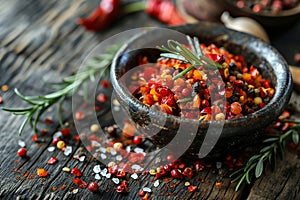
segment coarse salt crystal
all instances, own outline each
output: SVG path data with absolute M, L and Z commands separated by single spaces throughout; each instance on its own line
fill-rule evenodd
M 121 155 L 117 155 L 116 158 L 117 161 L 121 161 L 122 160 L 122 156 Z
M 86 156 L 81 156 L 80 158 L 79 156 L 79 161 L 82 162 L 85 160 Z
M 133 164 L 132 167 L 133 170 L 140 170 L 141 168 L 141 166 L 136 164 Z
M 118 106 L 114 106 L 113 109 L 114 111 L 119 112 L 120 111 L 120 107 Z
M 131 146 L 127 146 L 126 149 L 127 152 L 130 152 L 131 150 Z
M 47 148 L 48 152 L 53 152 L 55 149 L 55 147 L 53 146 L 51 146 Z
M 152 191 L 149 187 L 145 187 L 144 186 L 143 191 L 151 193 L 149 192 L 153 192 Z
M 135 173 L 134 172 L 131 176 L 131 178 L 135 179 L 135 181 L 138 177 L 139 176 Z
M 107 174 L 106 175 L 107 180 L 108 179 L 111 178 L 111 174 L 109 173 Z
M 111 155 L 114 156 L 118 153 L 112 148 L 110 150 Z
M 101 153 L 100 156 L 102 160 L 105 160 L 107 157 L 105 154 Z
M 91 140 L 91 146 L 96 147 L 100 147 L 101 145 L 101 144 L 94 140 Z
M 144 151 L 144 149 L 136 147 L 134 150 L 134 152 L 139 153 L 143 153 Z
M 106 153 L 106 148 L 102 147 L 99 148 L 100 152 L 105 153 Z
M 62 134 L 59 130 L 58 132 L 54 133 L 52 137 L 54 138 L 58 138 L 62 136 Z
M 119 184 L 120 180 L 117 178 L 112 178 L 112 180 L 115 184 Z
M 73 194 L 77 194 L 79 190 L 77 189 L 73 189 L 72 193 L 73 191 Z
M 95 177 L 96 180 L 100 180 L 101 178 L 102 177 L 98 174 L 96 174 Z
M 107 174 L 107 169 L 105 167 L 101 172 L 100 174 L 105 177 Z
M 93 172 L 96 173 L 100 173 L 101 171 L 100 165 L 95 165 L 93 168 Z
M 160 183 L 159 184 L 159 180 L 156 180 L 153 185 L 155 186 L 153 187 L 158 187 Z
M 66 156 L 69 156 L 72 152 L 72 146 L 67 146 L 64 152 L 65 157 Z
M 24 141 L 22 140 L 18 140 L 18 145 L 21 147 L 25 147 L 26 145 Z
M 64 167 L 63 166 L 62 171 L 66 172 L 70 172 L 71 171 L 70 168 L 66 167 Z

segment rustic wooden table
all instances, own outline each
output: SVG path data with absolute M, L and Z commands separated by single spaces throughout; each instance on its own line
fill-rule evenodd
M 160 26 L 163 25 L 143 13 L 135 13 L 121 19 L 107 30 L 97 34 L 86 31 L 76 24 L 76 19 L 87 14 L 97 5 L 98 1 L 68 0 L 39 1 L 33 0 L 22 1 L 14 0 L 0 0 L 0 86 L 6 85 L 10 88 L 6 91 L 2 88 L 0 95 L 3 99 L 1 106 L 11 107 L 24 106 L 14 93 L 12 89 L 16 88 L 28 95 L 43 94 L 50 90 L 42 84 L 42 79 L 49 81 L 59 81 L 59 78 L 70 74 L 76 70 L 87 53 L 100 42 L 112 35 L 128 29 L 146 26 Z M 98 163 L 88 158 L 81 162 L 69 156 L 65 156 L 61 151 L 50 152 L 46 149 L 51 145 L 52 135 L 60 128 L 56 119 L 55 111 L 50 110 L 41 118 L 52 117 L 54 121 L 51 125 L 47 125 L 47 134 L 41 137 L 41 143 L 35 143 L 30 140 L 33 134 L 31 127 L 26 126 L 22 136 L 18 136 L 18 129 L 24 117 L 17 117 L 7 112 L 0 110 L 0 148 L 1 152 L 0 163 L 0 199 L 141 199 L 136 194 L 145 186 L 152 186 L 154 177 L 146 176 L 137 181 L 129 180 L 130 192 L 125 196 L 114 191 L 115 185 L 111 180 L 103 179 L 97 182 L 101 185 L 99 193 L 94 194 L 86 189 L 79 189 L 74 185 L 70 174 L 62 171 L 62 167 L 66 166 L 70 168 L 77 167 L 83 170 L 84 175 L 82 179 L 88 182 L 94 180 L 92 168 Z M 223 177 L 221 186 L 216 188 L 217 173 L 212 169 L 204 170 L 190 181 L 198 186 L 197 192 L 189 193 L 183 183 L 178 180 L 164 181 L 156 188 L 152 188 L 151 199 L 296 199 L 300 199 L 300 151 L 295 152 L 287 152 L 284 160 L 278 163 L 278 169 L 274 172 L 267 170 L 260 179 L 256 180 L 253 185 L 244 185 L 237 193 L 234 189 L 235 184 L 230 183 L 230 178 Z M 292 65 L 294 52 L 300 52 L 299 45 L 300 23 L 293 27 L 278 34 L 272 34 L 271 39 L 273 43 L 284 55 Z M 28 159 L 20 159 L 16 153 L 19 147 L 18 140 L 24 140 L 28 151 Z M 49 173 L 49 177 L 41 178 L 35 175 L 37 168 L 45 168 Z M 60 161 L 53 166 L 47 165 L 47 160 L 52 156 L 56 156 Z M 73 143 L 73 153 L 83 145 Z M 205 182 L 197 181 L 200 177 L 204 178 Z M 295 92 L 293 99 L 299 102 Z M 67 111 L 64 116 L 72 116 Z

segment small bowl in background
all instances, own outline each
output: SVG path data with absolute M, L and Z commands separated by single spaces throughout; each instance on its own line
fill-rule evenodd
M 236 17 L 243 16 L 252 18 L 258 22 L 262 25 L 267 29 L 271 29 L 272 30 L 276 28 L 285 27 L 286 27 L 293 24 L 294 23 L 298 22 L 300 18 L 300 2 L 294 7 L 290 9 L 280 11 L 276 12 L 267 11 L 255 12 L 250 9 L 251 8 L 244 7 L 246 8 L 241 8 L 237 7 L 235 1 L 227 0 L 216 0 L 217 4 L 224 9 L 224 10 L 229 12 L 232 16 Z

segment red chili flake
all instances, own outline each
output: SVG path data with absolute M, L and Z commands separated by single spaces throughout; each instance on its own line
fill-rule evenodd
M 0 95 L 0 104 L 4 103 L 3 102 L 3 99 Z
M 18 148 L 17 154 L 18 156 L 23 158 L 26 157 L 27 152 L 26 148 L 20 148 L 19 150 Z
M 167 162 L 171 162 L 170 163 L 174 161 L 174 155 L 173 154 L 169 154 L 166 158 Z
M 84 189 L 88 187 L 87 183 L 78 178 L 74 178 L 73 181 L 73 183 L 77 185 L 79 187 Z
M 133 141 L 134 144 L 136 145 L 140 145 L 142 143 L 143 139 L 141 136 L 134 136 Z
M 145 195 L 145 191 L 141 190 L 137 195 L 141 197 L 143 197 Z
M 47 133 L 47 129 L 42 129 L 41 134 L 44 135 Z
M 199 162 L 201 161 L 196 161 L 194 164 L 195 170 L 197 171 L 201 171 L 206 167 L 201 163 Z
M 127 187 L 128 187 L 128 182 L 125 180 L 124 179 L 121 183 L 122 186 Z
M 78 177 L 82 176 L 82 174 L 81 170 L 77 168 L 73 168 L 71 171 L 71 175 L 72 174 Z
M 93 146 L 86 146 L 87 151 L 91 152 L 94 148 Z
M 171 170 L 171 175 L 173 178 L 182 179 L 182 174 L 177 170 L 179 169 L 175 169 Z
M 56 191 L 57 189 L 58 188 L 54 187 L 53 186 L 52 191 Z
M 60 140 L 60 138 L 53 138 L 52 141 L 52 145 L 55 145 L 55 147 Z
M 64 189 L 68 186 L 64 184 L 64 186 L 63 184 L 60 188 L 60 191 L 64 190 Z
M 46 123 L 44 124 L 50 124 L 54 121 L 50 118 L 45 118 L 44 122 Z
M 116 165 L 112 165 L 114 166 L 108 167 L 108 172 L 113 175 L 117 174 L 118 170 L 118 166 Z
M 99 139 L 100 138 L 96 136 L 98 135 L 92 134 L 94 135 L 90 135 L 89 138 L 90 141 L 98 141 Z
M 99 190 L 99 186 L 98 186 L 97 182 L 92 182 L 88 184 L 88 189 L 92 192 L 97 192 Z
M 78 143 L 81 141 L 81 140 L 79 135 L 75 135 L 74 138 Z
M 45 177 L 49 174 L 48 173 L 45 169 L 41 168 L 37 168 L 37 175 L 40 177 Z
M 116 175 L 116 177 L 121 178 L 125 177 L 126 176 L 126 172 L 124 171 L 118 171 Z
M 143 153 L 130 153 L 128 159 L 131 163 L 141 163 L 144 159 L 145 157 Z
M 102 110 L 102 107 L 100 106 L 95 106 L 94 109 L 97 113 L 98 112 Z
M 85 118 L 85 113 L 81 111 L 77 111 L 75 114 L 76 121 L 77 120 L 81 120 Z
M 101 83 L 100 81 L 101 86 L 105 88 L 110 87 L 110 85 L 111 85 L 109 81 L 105 80 L 101 80 Z
M 38 139 L 38 135 L 36 134 L 34 134 L 31 139 L 32 139 L 33 142 L 36 142 Z
M 105 94 L 101 93 L 98 95 L 97 96 L 97 100 L 102 103 L 103 103 L 107 101 L 107 96 Z
M 220 182 L 216 182 L 215 185 L 217 187 L 221 187 L 222 183 Z
M 64 128 L 60 130 L 63 136 L 66 137 L 70 136 L 71 131 L 70 130 L 69 128 Z
M 191 184 L 188 188 L 188 191 L 191 192 L 195 192 L 197 188 L 197 186 L 192 186 Z
M 116 192 L 121 193 L 126 193 L 128 191 L 127 187 L 122 186 L 124 185 L 120 185 L 116 187 Z
M 184 169 L 183 174 L 184 175 L 189 178 L 191 179 L 192 178 L 194 174 L 192 169 L 188 167 Z
M 149 198 L 149 194 L 147 192 L 142 199 L 143 200 L 148 200 Z
M 51 157 L 47 162 L 47 164 L 51 165 L 55 164 L 58 160 L 56 157 Z

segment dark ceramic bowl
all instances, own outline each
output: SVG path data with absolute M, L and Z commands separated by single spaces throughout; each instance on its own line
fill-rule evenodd
M 230 12 L 230 14 L 236 17 L 241 16 L 249 17 L 254 19 L 264 26 L 266 28 L 273 29 L 281 27 L 285 27 L 290 25 L 299 21 L 300 17 L 300 3 L 296 6 L 290 9 L 286 10 L 279 11 L 278 13 L 274 13 L 265 11 L 258 13 L 253 12 L 251 9 L 247 8 L 240 8 L 236 6 L 234 1 L 228 0 L 216 0 L 219 5 L 226 10 Z
M 150 31 L 139 34 L 125 45 L 117 54 L 111 67 L 111 79 L 116 95 L 122 106 L 140 130 L 147 133 L 152 139 L 154 143 L 161 147 L 168 145 L 168 148 L 185 148 L 186 142 L 190 143 L 186 151 L 187 154 L 198 155 L 201 148 L 202 148 L 200 157 L 204 157 L 210 151 L 209 155 L 215 155 L 222 152 L 231 151 L 239 147 L 243 147 L 254 142 L 260 136 L 260 132 L 276 119 L 281 113 L 289 101 L 292 89 L 292 78 L 287 63 L 281 55 L 271 46 L 265 43 L 261 40 L 246 34 L 230 30 L 219 24 L 204 22 L 201 23 L 172 27 L 172 29 L 191 36 L 197 36 L 201 42 L 209 44 L 213 42 L 218 46 L 223 46 L 233 53 L 242 55 L 246 58 L 246 62 L 258 67 L 263 76 L 271 81 L 272 85 L 275 86 L 276 92 L 272 100 L 262 109 L 256 112 L 240 118 L 236 119 L 220 121 L 206 121 L 200 122 L 197 120 L 186 119 L 167 114 L 151 109 L 143 104 L 130 93 L 125 85 L 126 80 L 119 80 L 121 76 L 138 64 L 138 58 L 141 56 L 147 56 L 150 62 L 155 62 L 161 52 L 156 49 L 149 48 L 130 51 L 130 49 L 134 49 L 144 45 L 149 37 L 155 40 L 154 34 Z M 221 132 L 218 130 L 221 126 Z M 217 141 L 216 145 L 213 144 Z

